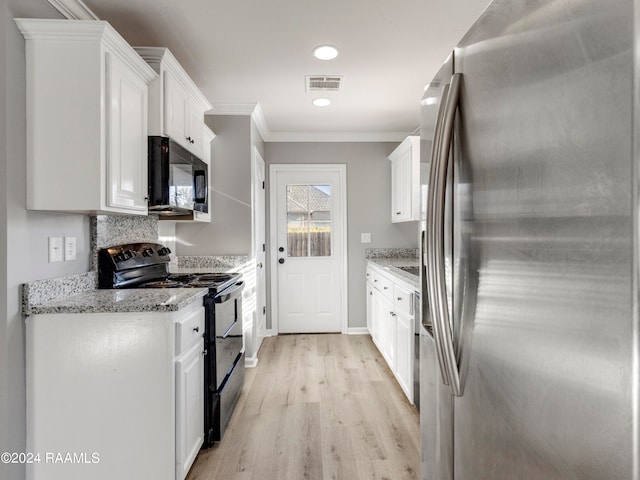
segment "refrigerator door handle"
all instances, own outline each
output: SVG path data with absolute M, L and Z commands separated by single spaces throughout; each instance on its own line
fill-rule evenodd
M 422 318 L 423 325 L 432 331 L 434 339 L 436 355 L 441 373 L 443 384 L 450 385 L 449 375 L 444 353 L 443 340 L 438 321 L 441 315 L 442 304 L 440 302 L 440 296 L 437 291 L 436 275 L 435 271 L 437 251 L 435 245 L 435 237 L 437 217 L 435 211 L 437 193 L 437 181 L 442 135 L 442 123 L 449 93 L 449 85 L 444 85 L 436 121 L 432 149 L 428 188 L 426 233 L 423 237 L 423 249 L 421 257 L 421 266 L 426 267 L 423 271 L 426 275 L 422 275 L 422 290 L 428 294 L 422 294 L 422 303 L 423 307 Z M 430 306 L 430 312 L 427 312 L 427 306 Z
M 434 238 L 434 286 L 438 297 L 435 303 L 439 304 L 439 314 L 434 320 L 441 337 L 444 361 L 449 377 L 449 383 L 453 396 L 462 396 L 462 388 L 456 353 L 453 343 L 453 337 L 449 313 L 445 280 L 444 247 L 445 208 L 447 175 L 451 142 L 453 138 L 454 120 L 458 104 L 460 90 L 461 74 L 453 74 L 451 81 L 442 124 L 442 137 L 439 152 L 436 186 L 434 212 L 435 217 L 433 234 Z

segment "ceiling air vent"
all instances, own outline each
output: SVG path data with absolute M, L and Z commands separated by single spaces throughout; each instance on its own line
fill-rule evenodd
M 305 77 L 306 81 L 306 91 L 339 91 L 343 77 L 341 76 L 323 76 L 319 75 L 315 76 L 309 76 L 311 75 Z

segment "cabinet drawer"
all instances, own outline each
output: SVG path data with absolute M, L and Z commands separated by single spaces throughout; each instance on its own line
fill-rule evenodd
M 391 280 L 385 276 L 382 275 L 375 271 L 373 271 L 373 284 L 375 288 L 381 292 L 384 296 L 390 300 L 393 300 L 393 284 Z
M 409 315 L 413 315 L 413 292 L 407 290 L 403 288 L 398 285 L 394 285 L 393 301 L 396 306 L 407 314 Z
M 204 332 L 204 307 L 200 307 L 188 312 L 180 319 L 176 323 L 176 355 L 179 355 L 186 350 L 193 344 L 202 339 Z

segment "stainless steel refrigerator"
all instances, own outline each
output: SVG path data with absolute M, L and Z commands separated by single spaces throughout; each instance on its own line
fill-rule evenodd
M 422 233 L 423 328 L 421 334 L 421 389 L 422 479 L 435 480 L 639 480 L 639 274 L 640 74 L 637 0 L 494 0 L 459 44 L 426 91 L 421 103 L 421 144 L 425 206 Z

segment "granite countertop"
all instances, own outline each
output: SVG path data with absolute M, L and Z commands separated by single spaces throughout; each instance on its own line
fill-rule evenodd
M 33 281 L 22 285 L 22 315 L 57 313 L 94 313 L 159 312 L 178 311 L 194 301 L 201 301 L 202 297 L 208 292 L 208 288 L 134 289 L 97 289 L 98 280 L 96 270 L 84 273 L 56 278 Z M 205 273 L 242 271 L 248 264 L 248 257 L 244 255 L 228 255 L 226 256 L 178 257 L 172 266 L 171 273 Z
M 196 301 L 202 302 L 202 298 L 208 292 L 208 288 L 172 288 L 170 289 L 97 289 L 82 293 L 55 301 L 37 305 L 31 305 L 22 311 L 24 315 L 45 314 L 86 313 L 122 313 L 145 312 L 169 312 L 179 310 Z
M 367 258 L 367 261 L 382 268 L 386 271 L 392 274 L 411 285 L 417 289 L 420 287 L 419 282 L 419 276 L 412 274 L 398 267 L 419 267 L 419 259 L 415 257 L 376 257 L 374 258 Z

